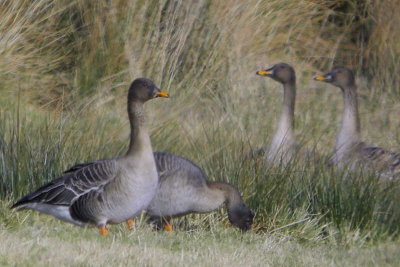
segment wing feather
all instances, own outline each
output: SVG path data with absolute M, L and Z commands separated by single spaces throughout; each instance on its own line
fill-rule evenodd
M 397 179 L 400 179 L 400 172 L 400 154 L 395 152 L 378 147 L 372 146 L 368 146 L 363 149 L 363 155 L 365 160 L 370 162 L 373 167 L 379 170 L 379 173 L 384 176 Z
M 27 203 L 32 203 L 36 202 L 54 205 L 64 205 L 69 206 L 77 199 L 86 194 L 92 191 L 101 190 L 107 184 L 115 178 L 117 174 L 116 161 L 114 160 L 101 160 L 103 161 L 93 162 L 86 164 L 80 164 L 81 168 L 75 168 L 75 166 L 70 169 L 75 169 L 75 171 L 68 172 L 67 174 L 43 186 L 19 199 L 11 208 L 17 207 Z

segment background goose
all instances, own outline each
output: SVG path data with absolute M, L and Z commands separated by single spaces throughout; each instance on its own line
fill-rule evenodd
M 294 125 L 294 114 L 296 94 L 296 75 L 293 67 L 286 63 L 279 63 L 268 69 L 259 71 L 258 70 L 257 75 L 269 77 L 283 85 L 284 93 L 282 111 L 276 127 L 276 129 L 268 148 L 259 150 L 254 153 L 257 155 L 266 154 L 266 162 L 269 163 L 279 162 L 286 163 L 290 161 L 292 157 L 300 151 L 300 147 L 296 142 L 293 129 Z M 304 150 L 307 156 L 311 156 L 313 152 Z
M 123 157 L 97 161 L 69 173 L 64 176 L 53 181 L 28 194 L 16 202 L 11 208 L 31 209 L 52 215 L 57 218 L 81 226 L 88 224 L 95 224 L 99 229 L 100 233 L 104 235 L 108 233 L 106 223 L 119 223 L 125 221 L 130 225 L 130 219 L 148 206 L 155 194 L 158 182 L 158 176 L 154 159 L 149 135 L 145 123 L 143 106 L 146 101 L 156 97 L 168 97 L 167 93 L 160 91 L 154 83 L 148 79 L 140 78 L 133 81 L 129 89 L 128 98 L 128 111 L 131 129 L 129 150 Z
M 334 66 L 330 72 L 322 76 L 316 76 L 314 79 L 318 81 L 323 81 L 340 88 L 343 94 L 344 106 L 340 129 L 337 135 L 334 151 L 333 163 L 338 166 L 347 166 L 354 168 L 361 163 L 366 164 L 377 170 L 380 175 L 395 178 L 400 178 L 400 154 L 377 147 L 368 145 L 360 140 L 360 123 L 358 111 L 358 107 L 355 78 L 352 70 L 342 66 Z
M 148 222 L 152 223 L 160 230 L 162 226 L 168 231 L 173 230 L 169 222 L 172 218 L 193 213 L 205 213 L 210 212 L 218 208 L 225 202 L 228 213 L 228 217 L 231 223 L 244 231 L 250 230 L 252 224 L 254 215 L 244 202 L 236 188 L 229 183 L 209 181 L 203 170 L 193 162 L 185 158 L 176 155 L 163 152 L 155 152 L 154 155 L 159 176 L 159 183 L 156 194 L 147 209 L 147 212 L 150 217 Z M 75 171 L 92 163 L 82 163 L 74 166 L 65 172 Z

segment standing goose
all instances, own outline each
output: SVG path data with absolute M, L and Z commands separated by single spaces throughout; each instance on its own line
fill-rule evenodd
M 203 170 L 194 163 L 187 159 L 176 155 L 163 152 L 155 152 L 154 155 L 160 179 L 155 197 L 151 202 L 147 209 L 148 216 L 150 215 L 149 222 L 155 224 L 158 230 L 163 227 L 168 231 L 173 230 L 169 222 L 172 218 L 194 213 L 205 213 L 210 212 L 218 208 L 224 203 L 226 204 L 229 219 L 231 223 L 244 231 L 250 230 L 252 224 L 254 215 L 243 201 L 237 189 L 229 183 L 209 181 Z M 81 163 L 74 166 L 65 172 L 72 172 L 94 163 Z
M 266 152 L 266 156 L 265 161 L 269 164 L 278 162 L 287 163 L 299 152 L 300 147 L 296 142 L 293 129 L 294 125 L 294 115 L 296 92 L 296 78 L 294 68 L 286 63 L 279 63 L 268 69 L 259 71 L 258 70 L 257 75 L 269 77 L 283 85 L 284 93 L 283 102 L 283 106 L 280 118 L 277 124 L 276 129 L 271 142 L 267 149 L 261 149 L 255 153 L 258 154 L 262 154 Z M 308 156 L 312 156 L 310 152 L 307 152 Z
M 140 78 L 133 81 L 129 89 L 128 98 L 128 112 L 131 130 L 129 150 L 123 157 L 111 159 L 100 160 L 71 172 L 45 185 L 21 198 L 10 208 L 31 209 L 52 215 L 57 218 L 80 226 L 91 224 L 98 226 L 101 235 L 105 235 L 109 232 L 106 227 L 106 223 L 120 223 L 124 221 L 129 225 L 133 217 L 146 208 L 156 193 L 158 181 L 158 176 L 154 159 L 149 135 L 145 124 L 144 109 L 144 102 L 156 97 L 168 97 L 168 93 L 161 91 L 150 79 Z
M 358 106 L 355 79 L 352 70 L 342 66 L 334 66 L 329 73 L 322 76 L 316 76 L 314 79 L 318 81 L 323 81 L 340 88 L 343 94 L 344 106 L 340 129 L 337 136 L 334 151 L 333 164 L 341 167 L 348 166 L 353 169 L 360 164 L 365 164 L 377 170 L 378 174 L 382 176 L 393 178 L 400 174 L 400 154 L 377 147 L 368 145 L 360 140 L 360 123 L 358 111 Z

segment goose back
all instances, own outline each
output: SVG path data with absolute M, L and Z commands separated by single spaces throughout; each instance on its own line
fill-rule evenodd
M 202 213 L 211 211 L 217 208 L 225 202 L 225 196 L 219 192 L 209 189 L 206 176 L 203 170 L 195 164 L 189 160 L 178 156 L 162 152 L 154 153 L 160 181 L 155 198 L 151 202 L 147 210 L 149 215 L 162 217 L 167 216 L 173 217 L 183 215 L 194 212 L 198 212 Z

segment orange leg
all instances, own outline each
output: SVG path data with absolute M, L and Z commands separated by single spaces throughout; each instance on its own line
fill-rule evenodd
M 108 228 L 107 230 L 106 226 L 100 226 L 99 228 L 98 226 L 100 234 L 103 236 L 107 235 L 108 233 Z
M 168 232 L 172 232 L 172 227 L 169 223 L 165 223 L 164 225 L 164 229 Z
M 134 223 L 134 219 L 128 219 L 126 222 L 126 226 L 128 230 L 132 230 L 133 228 Z

